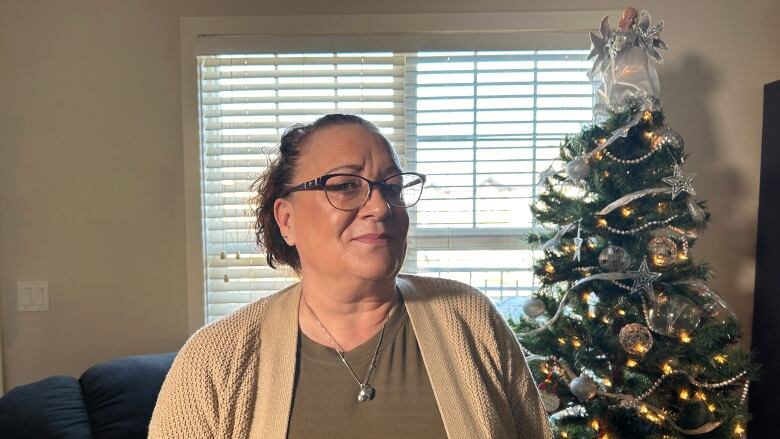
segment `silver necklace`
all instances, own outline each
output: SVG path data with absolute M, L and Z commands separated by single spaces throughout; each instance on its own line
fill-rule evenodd
M 304 296 L 302 296 L 304 303 L 315 318 L 334 349 L 357 383 L 360 389 L 357 398 L 359 402 L 365 402 L 373 399 L 375 395 L 375 389 L 368 384 L 371 374 L 377 363 L 378 352 L 381 344 L 386 326 L 390 316 L 395 309 L 397 301 L 388 312 L 385 317 L 383 325 L 375 351 L 366 374 L 365 380 L 361 382 L 351 367 L 347 362 L 344 356 L 344 350 L 336 341 L 325 327 L 314 311 L 309 305 Z

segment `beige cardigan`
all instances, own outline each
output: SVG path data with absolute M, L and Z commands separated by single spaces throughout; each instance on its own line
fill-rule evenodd
M 296 284 L 273 295 L 254 302 L 219 320 L 200 329 L 187 342 L 177 356 L 159 394 L 149 429 L 149 438 L 249 438 L 252 428 L 252 438 L 282 439 L 286 437 L 292 398 L 296 357 L 300 284 Z M 508 326 L 485 295 L 467 285 L 445 279 L 399 275 L 397 283 L 415 333 L 447 434 L 450 439 L 498 438 L 552 439 L 548 421 L 519 345 Z

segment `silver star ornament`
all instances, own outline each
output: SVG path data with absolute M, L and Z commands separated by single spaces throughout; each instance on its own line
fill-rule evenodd
M 681 169 L 678 165 L 674 165 L 674 172 L 672 176 L 663 178 L 662 181 L 672 187 L 672 199 L 675 199 L 680 193 L 685 192 L 692 196 L 697 195 L 692 184 L 692 180 L 695 178 L 696 174 L 692 174 L 684 175 Z
M 627 273 L 635 280 L 631 291 L 636 292 L 642 290 L 649 294 L 653 294 L 653 282 L 661 276 L 661 273 L 651 272 L 648 267 L 646 259 L 645 258 L 642 262 L 638 271 L 628 271 Z

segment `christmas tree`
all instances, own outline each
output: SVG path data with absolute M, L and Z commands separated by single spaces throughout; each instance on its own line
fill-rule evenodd
M 530 235 L 529 241 L 540 250 L 534 268 L 541 287 L 523 308 L 527 318 L 510 321 L 523 346 L 557 438 L 743 438 L 749 416 L 745 405 L 749 383 L 758 373 L 750 352 L 739 347 L 740 325 L 721 297 L 706 285 L 712 273 L 706 264 L 694 262 L 693 246 L 710 218 L 704 202 L 696 200 L 692 176 L 682 170 L 685 155 L 683 138 L 669 127 L 660 106 L 660 86 L 654 63 L 663 62 L 658 50 L 667 48 L 660 38 L 663 22 L 650 26 L 651 14 L 628 7 L 614 30 L 605 16 L 598 35 L 591 34 L 595 59 L 592 74 L 601 82 L 594 111 L 597 120 L 561 146 L 561 169 L 552 168 L 541 175 L 540 184 L 544 188 L 532 207 L 537 223 L 549 231 Z

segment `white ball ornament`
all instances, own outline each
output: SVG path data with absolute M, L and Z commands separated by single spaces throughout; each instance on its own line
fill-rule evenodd
M 547 310 L 543 301 L 537 298 L 531 298 L 524 304 L 522 308 L 524 313 L 530 318 L 534 319 L 542 315 Z
M 569 385 L 571 392 L 583 403 L 588 401 L 594 397 L 597 393 L 597 387 L 594 381 L 588 375 L 581 375 L 572 380 Z

